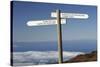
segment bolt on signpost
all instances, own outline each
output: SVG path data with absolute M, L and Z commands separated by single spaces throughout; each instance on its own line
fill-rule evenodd
M 61 63 L 63 63 L 63 54 L 62 41 L 62 33 L 61 24 L 66 24 L 66 19 L 68 18 L 81 19 L 87 19 L 89 16 L 87 14 L 73 13 L 61 13 L 60 10 L 56 10 L 56 12 L 52 12 L 51 15 L 51 17 L 57 18 L 56 19 L 42 20 L 33 21 L 29 21 L 27 22 L 27 26 L 38 26 L 49 25 L 53 25 L 57 24 L 57 28 L 58 42 L 58 58 L 59 56 L 58 61 L 59 65 Z

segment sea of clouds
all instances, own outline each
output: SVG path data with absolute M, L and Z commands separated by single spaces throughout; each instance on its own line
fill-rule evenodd
M 58 52 L 56 51 L 28 51 L 26 52 L 14 52 L 13 55 L 13 65 L 16 66 L 24 66 L 33 65 L 44 64 L 48 64 L 57 63 L 58 59 Z M 85 54 L 82 52 L 73 52 L 63 51 L 63 61 L 66 61 L 80 54 Z

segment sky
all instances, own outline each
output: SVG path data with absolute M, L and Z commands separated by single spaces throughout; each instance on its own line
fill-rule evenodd
M 96 40 L 97 38 L 97 13 L 96 6 L 79 5 L 65 4 L 46 3 L 34 2 L 28 2 L 14 1 L 12 5 L 13 5 L 13 41 L 16 42 L 34 42 L 53 41 L 57 41 L 57 25 L 40 26 L 30 27 L 26 25 L 27 22 L 33 20 L 40 20 L 51 19 L 55 19 L 51 17 L 51 12 L 55 12 L 57 10 L 55 9 L 60 9 L 62 13 L 63 12 L 76 13 L 84 13 L 89 15 L 89 18 L 84 20 L 78 19 L 66 19 L 67 24 L 62 25 L 62 37 L 63 41 L 72 40 Z

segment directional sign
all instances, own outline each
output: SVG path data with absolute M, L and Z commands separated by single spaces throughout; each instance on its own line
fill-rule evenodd
M 87 19 L 89 17 L 88 14 L 75 13 L 60 13 L 61 15 L 60 14 L 61 18 L 69 18 L 82 19 Z M 57 17 L 57 13 L 56 12 L 52 12 L 51 15 L 51 17 Z
M 30 21 L 27 22 L 27 26 L 35 26 L 48 25 L 53 25 L 57 24 L 57 20 L 55 19 L 51 19 L 49 20 L 42 20 Z M 66 19 L 61 19 L 61 24 L 66 24 Z

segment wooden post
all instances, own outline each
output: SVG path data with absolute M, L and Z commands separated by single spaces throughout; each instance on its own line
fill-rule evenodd
M 57 29 L 58 41 L 58 49 L 59 57 L 58 62 L 59 64 L 63 63 L 63 55 L 62 42 L 62 37 L 61 24 L 60 11 L 61 10 L 56 10 L 57 16 Z

